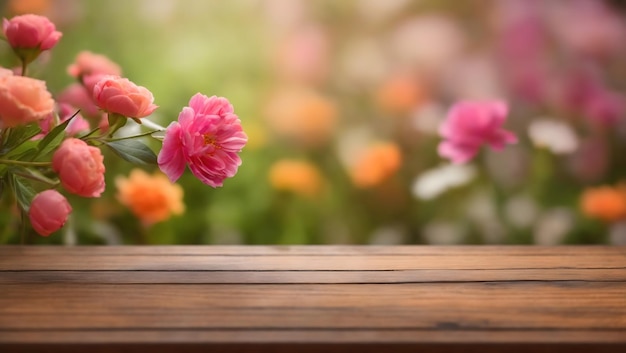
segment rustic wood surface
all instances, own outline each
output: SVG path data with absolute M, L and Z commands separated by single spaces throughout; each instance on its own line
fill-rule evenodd
M 626 352 L 626 247 L 539 247 L 313 246 L 279 247 L 262 246 L 76 247 L 30 247 L 0 246 L 0 352 L 208 352 L 388 352 Z

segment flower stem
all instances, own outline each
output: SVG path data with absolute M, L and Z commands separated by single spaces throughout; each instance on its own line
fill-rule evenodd
M 141 120 L 142 124 L 149 128 L 154 129 L 158 131 L 165 131 L 166 129 L 166 128 L 160 125 L 149 120 L 144 118 L 144 119 Z M 153 132 L 155 132 L 154 130 Z
M 159 130 L 153 130 L 155 131 L 151 131 L 143 133 L 136 135 L 122 137 L 116 138 L 106 139 L 107 142 L 117 141 L 124 140 L 132 139 L 150 135 L 155 133 L 156 132 L 161 131 Z
M 0 159 L 0 164 L 26 166 L 39 167 L 37 166 L 45 167 L 49 166 L 53 163 L 49 162 L 33 162 L 14 160 L 4 159 Z
M 21 76 L 26 76 L 27 72 L 27 64 L 28 66 L 27 60 L 23 59 L 20 61 L 22 62 L 21 69 Z

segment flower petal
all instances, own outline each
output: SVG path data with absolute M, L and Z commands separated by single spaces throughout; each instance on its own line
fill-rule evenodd
M 183 147 L 181 139 L 181 132 L 182 134 L 181 125 L 177 122 L 172 122 L 167 128 L 162 148 L 158 156 L 158 163 L 159 167 L 167 176 L 171 182 L 174 182 L 180 178 L 184 172 L 186 161 L 183 152 Z

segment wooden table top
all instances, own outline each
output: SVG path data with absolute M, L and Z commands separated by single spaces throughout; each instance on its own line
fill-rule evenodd
M 39 247 L 0 246 L 0 352 L 151 352 L 388 352 L 626 352 L 626 247 L 579 246 L 561 247 L 469 246 L 449 247 L 413 246 L 287 246 Z

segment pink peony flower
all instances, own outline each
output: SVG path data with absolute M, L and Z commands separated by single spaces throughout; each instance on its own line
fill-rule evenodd
M 77 56 L 74 63 L 68 67 L 68 73 L 72 76 L 78 78 L 89 75 L 96 74 L 101 74 L 119 76 L 122 74 L 121 67 L 103 55 L 94 53 L 87 51 L 82 51 Z
M 61 145 L 53 155 L 52 164 L 53 170 L 58 173 L 62 184 L 65 189 L 74 194 L 85 197 L 99 197 L 105 188 L 103 156 L 98 148 L 89 145 L 80 139 L 72 138 L 67 138 Z
M 80 133 L 89 131 L 90 127 L 89 123 L 78 113 L 70 122 L 65 129 L 67 135 L 74 136 Z M 38 122 L 41 130 L 41 133 L 32 138 L 34 140 L 38 140 L 46 136 L 57 124 L 55 114 L 49 114 L 46 118 Z M 61 103 L 58 106 L 58 112 L 59 118 L 58 125 L 66 121 L 76 113 L 77 109 L 67 104 Z
M 438 151 L 440 156 L 451 159 L 453 163 L 465 163 L 473 158 L 483 144 L 489 144 L 493 149 L 501 150 L 507 143 L 517 143 L 517 137 L 512 133 L 501 128 L 506 118 L 508 110 L 507 103 L 500 101 L 462 101 L 457 103 L 450 109 L 447 119 L 440 127 L 440 135 L 445 139 L 438 145 Z
M 84 88 L 88 94 L 90 98 L 93 102 L 93 94 L 95 86 L 101 79 L 111 76 L 111 75 L 99 73 L 93 73 L 95 74 L 90 74 L 82 76 L 82 84 Z
M 194 175 L 204 183 L 213 187 L 221 187 L 224 179 L 235 175 L 241 160 L 238 154 L 247 142 L 247 136 L 243 131 L 240 121 L 234 113 L 232 105 L 225 98 L 213 96 L 209 98 L 199 93 L 190 98 L 189 107 L 184 107 L 178 118 L 178 122 L 173 122 L 168 126 L 158 160 L 159 167 L 169 178 L 173 182 L 180 178 L 187 164 Z
M 102 109 L 110 113 L 116 113 L 127 117 L 138 118 L 145 117 L 151 114 L 158 106 L 153 103 L 154 99 L 152 93 L 144 87 L 136 85 L 127 79 L 113 76 L 105 76 L 96 84 L 93 90 L 93 97 L 97 105 Z
M 57 102 L 68 104 L 81 110 L 81 114 L 84 114 L 88 117 L 100 117 L 101 113 L 95 104 L 92 98 L 92 95 L 88 93 L 87 89 L 78 83 L 74 83 L 65 88 L 57 97 Z
M 13 76 L 14 74 L 13 70 L 2 67 L 0 67 L 0 78 L 3 78 L 9 76 Z
M 31 14 L 27 14 L 14 17 L 11 20 L 3 19 L 3 31 L 10 45 L 15 49 L 36 49 L 40 51 L 48 50 L 54 47 L 61 38 L 62 33 L 56 30 L 55 25 L 47 18 L 42 16 Z
M 21 76 L 14 76 L 4 71 L 0 74 L 0 128 L 5 127 L 13 127 L 21 125 L 25 125 L 45 118 L 54 111 L 54 101 L 51 95 L 47 90 L 45 82 L 40 80 Z
M 32 226 L 36 232 L 42 236 L 47 236 L 63 227 L 72 209 L 66 198 L 57 191 L 52 189 L 48 189 L 36 195 L 33 199 L 28 213 Z

